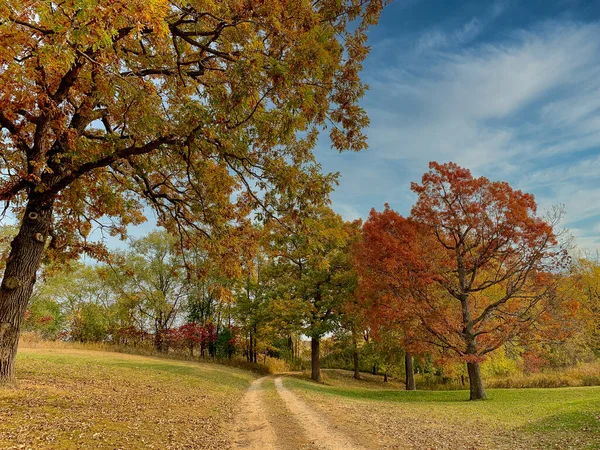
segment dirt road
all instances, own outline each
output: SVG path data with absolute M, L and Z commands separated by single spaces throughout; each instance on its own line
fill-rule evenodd
M 359 450 L 363 449 L 344 433 L 333 425 L 323 413 L 315 411 L 286 387 L 282 378 L 263 377 L 253 382 L 244 397 L 235 421 L 237 425 L 232 438 L 233 449 L 239 450 Z
M 269 422 L 265 408 L 263 399 L 262 386 L 267 377 L 263 377 L 254 381 L 247 390 L 240 406 L 240 410 L 237 416 L 233 445 L 233 449 L 260 450 L 278 450 L 276 436 L 272 426 Z

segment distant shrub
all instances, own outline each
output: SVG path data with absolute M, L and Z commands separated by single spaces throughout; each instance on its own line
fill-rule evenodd
M 41 341 L 42 343 L 42 338 L 38 332 L 30 331 L 23 331 L 20 336 L 19 345 L 25 347 L 29 347 L 29 348 L 37 346 Z
M 483 378 L 508 377 L 512 377 L 521 373 L 521 371 L 517 360 L 513 358 L 509 358 L 504 351 L 496 351 L 498 352 L 491 353 L 484 363 L 481 367 Z
M 484 376 L 486 387 L 493 388 L 549 388 L 591 386 L 600 386 L 600 361 L 589 363 L 581 363 L 573 367 L 562 369 L 546 369 L 536 373 L 511 373 L 501 376 L 490 376 L 489 374 L 498 371 L 497 367 L 488 369 L 487 376 Z M 457 376 L 449 377 L 432 373 L 415 374 L 417 389 L 424 390 L 451 390 L 468 388 L 468 378 Z
M 550 369 L 544 370 L 538 373 L 533 373 L 500 378 L 501 377 L 493 378 L 487 380 L 487 385 L 492 388 L 548 388 L 565 387 L 588 386 L 596 386 L 600 385 L 600 360 L 592 363 L 582 363 L 570 368 L 562 369 Z
M 281 359 L 273 358 L 267 358 L 266 365 L 269 370 L 269 372 L 273 374 L 277 373 L 286 372 L 292 370 L 289 364 L 285 361 Z
M 415 382 L 418 390 L 455 390 L 464 389 L 465 385 L 461 381 L 461 379 L 451 378 L 430 373 L 423 373 L 421 374 L 415 374 Z

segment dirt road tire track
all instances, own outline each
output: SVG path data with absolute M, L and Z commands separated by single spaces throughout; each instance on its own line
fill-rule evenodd
M 343 433 L 335 428 L 324 416 L 311 409 L 305 402 L 301 400 L 291 391 L 284 386 L 281 377 L 275 379 L 275 386 L 278 393 L 284 401 L 288 409 L 295 417 L 297 421 L 304 430 L 306 435 L 314 445 L 321 450 L 362 450 L 362 447 L 357 446 L 354 442 Z
M 337 428 L 327 419 L 326 415 L 315 411 L 284 385 L 281 377 L 274 378 L 275 389 L 268 402 L 263 383 L 274 380 L 270 377 L 263 377 L 254 381 L 247 390 L 240 404 L 240 409 L 236 416 L 235 426 L 233 430 L 232 445 L 233 450 L 295 450 L 299 449 L 338 450 L 364 450 L 345 434 Z M 272 395 L 276 393 L 282 402 L 279 408 L 279 414 L 285 411 L 285 420 L 279 420 L 270 421 L 269 416 L 273 419 L 273 414 L 277 409 L 273 403 Z M 288 423 L 287 433 L 294 433 L 294 440 L 286 439 L 290 436 L 277 435 L 273 423 L 280 426 Z
M 262 377 L 252 382 L 245 394 L 240 405 L 240 410 L 237 415 L 232 445 L 233 450 L 279 450 L 275 433 L 267 417 L 262 390 L 262 384 L 269 377 Z

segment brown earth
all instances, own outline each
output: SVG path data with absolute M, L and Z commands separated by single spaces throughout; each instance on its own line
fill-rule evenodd
M 235 420 L 237 426 L 232 437 L 233 448 L 237 450 L 310 450 L 314 449 L 325 450 L 359 450 L 366 448 L 359 445 L 338 427 L 329 421 L 326 414 L 318 412 L 296 396 L 292 391 L 285 387 L 282 377 L 265 377 L 255 381 L 247 391 Z

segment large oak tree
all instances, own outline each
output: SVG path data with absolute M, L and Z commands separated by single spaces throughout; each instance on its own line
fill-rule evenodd
M 98 257 L 103 247 L 90 242 L 90 229 L 95 224 L 115 234 L 124 233 L 126 225 L 143 221 L 144 206 L 151 205 L 161 224 L 179 233 L 185 246 L 194 238 L 207 240 L 203 247 L 231 258 L 240 244 L 252 208 L 270 209 L 270 202 L 281 193 L 293 197 L 300 186 L 310 185 L 316 189 L 302 189 L 306 195 L 320 195 L 319 184 L 327 183 L 316 170 L 311 152 L 319 130 L 327 125 L 334 148 L 360 150 L 366 144 L 361 130 L 368 120 L 357 102 L 365 90 L 358 75 L 367 52 L 365 29 L 377 21 L 383 0 L 185 0 L 116 0 L 0 1 L 0 198 L 20 220 L 19 231 L 12 244 L 0 290 L 0 381 L 13 377 L 15 356 L 21 323 L 44 252 L 73 256 L 84 250 Z
M 430 171 L 423 176 L 421 184 L 412 183 L 412 189 L 418 196 L 409 218 L 404 218 L 387 207 L 381 214 L 373 211 L 363 229 L 363 241 L 358 261 L 363 296 L 370 293 L 375 300 L 370 312 L 381 322 L 404 327 L 407 344 L 419 342 L 456 354 L 467 366 L 470 382 L 470 397 L 473 401 L 486 396 L 479 367 L 486 355 L 512 340 L 544 339 L 538 330 L 546 330 L 555 318 L 565 316 L 561 311 L 566 293 L 560 288 L 561 272 L 568 260 L 560 246 L 552 223 L 538 216 L 534 196 L 512 189 L 506 182 L 493 182 L 484 177 L 474 178 L 469 171 L 452 163 L 442 164 L 430 163 Z
M 441 345 L 454 351 L 466 362 L 470 381 L 470 399 L 474 400 L 486 398 L 480 371 L 480 363 L 485 356 L 511 340 L 527 335 L 537 323 L 551 318 L 551 310 L 558 309 L 561 296 L 557 286 L 561 269 L 565 267 L 566 253 L 559 247 L 556 233 L 554 229 L 556 217 L 550 222 L 537 215 L 537 206 L 533 196 L 511 188 L 506 182 L 493 182 L 484 177 L 473 177 L 469 171 L 453 163 L 439 164 L 432 161 L 429 172 L 423 175 L 421 184 L 413 183 L 411 189 L 419 196 L 411 212 L 411 216 L 429 236 L 416 242 L 424 243 L 418 253 L 431 255 L 426 262 L 425 275 L 440 289 L 422 288 L 413 292 L 422 307 L 420 316 L 427 329 Z M 439 317 L 443 311 L 443 321 L 429 319 Z

